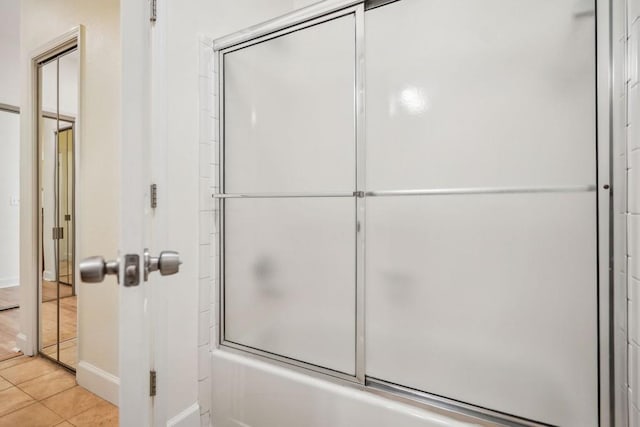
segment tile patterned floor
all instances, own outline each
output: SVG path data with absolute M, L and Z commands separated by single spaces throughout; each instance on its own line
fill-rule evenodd
M 72 367 L 76 367 L 77 307 L 77 296 L 69 296 L 60 299 L 60 361 Z M 0 311 L 0 361 L 16 356 L 16 337 L 19 331 L 19 307 L 15 309 Z M 42 303 L 41 307 L 42 323 L 42 352 L 54 358 L 57 358 L 58 348 L 56 344 L 58 333 L 57 300 Z
M 16 337 L 19 332 L 19 308 L 4 311 L 0 311 L 0 361 L 10 358 L 15 357 L 17 353 L 15 350 L 17 344 L 16 341 Z
M 0 362 L 0 427 L 12 427 L 16 426 L 35 427 L 60 426 L 118 426 L 118 411 L 117 407 L 82 388 L 78 386 L 73 375 L 57 365 L 43 358 L 21 356 Z
M 0 309 L 13 308 L 19 305 L 19 296 L 20 290 L 19 286 L 12 286 L 10 287 L 0 288 Z

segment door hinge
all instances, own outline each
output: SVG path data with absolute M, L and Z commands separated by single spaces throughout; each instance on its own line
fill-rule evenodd
M 59 240 L 64 239 L 64 231 L 63 227 L 53 227 L 52 230 L 52 239 L 55 240 Z
M 150 374 L 150 396 L 156 396 L 157 378 L 156 371 L 151 369 Z
M 155 23 L 157 20 L 157 0 L 150 0 L 150 22 Z
M 150 202 L 151 208 L 155 209 L 157 206 L 157 184 L 151 184 L 150 189 Z

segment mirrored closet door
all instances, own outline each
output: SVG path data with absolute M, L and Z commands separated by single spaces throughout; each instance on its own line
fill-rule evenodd
M 78 50 L 73 47 L 45 63 L 39 64 L 39 169 L 39 196 L 41 256 L 40 268 L 39 349 L 41 354 L 71 369 L 75 369 L 77 357 L 77 302 L 75 276 L 75 215 L 74 178 L 75 118 L 77 114 Z

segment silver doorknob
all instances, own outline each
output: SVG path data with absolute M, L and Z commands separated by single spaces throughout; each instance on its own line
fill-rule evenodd
M 112 274 L 118 276 L 119 268 L 119 261 L 105 261 L 103 257 L 99 256 L 94 256 L 85 259 L 80 262 L 80 274 L 82 282 L 93 283 L 98 283 L 104 280 L 105 275 Z
M 162 276 L 171 275 L 175 274 L 179 272 L 179 267 L 182 263 L 180 260 L 178 252 L 174 251 L 162 251 L 158 257 L 154 257 L 150 256 L 149 250 L 145 248 L 144 255 L 144 265 L 145 269 L 144 276 L 144 281 L 148 280 L 148 276 L 150 272 L 159 271 Z

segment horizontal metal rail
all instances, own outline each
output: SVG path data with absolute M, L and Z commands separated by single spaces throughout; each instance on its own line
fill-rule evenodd
M 366 191 L 364 195 L 368 197 L 387 196 L 408 196 L 441 195 L 461 195 L 484 194 L 513 194 L 536 193 L 565 193 L 586 192 L 595 191 L 596 185 L 582 185 L 580 186 L 537 187 L 507 187 L 463 188 L 435 189 L 395 190 Z
M 478 420 L 489 422 L 493 425 L 499 425 L 511 427 L 539 427 L 547 425 L 538 422 L 510 415 L 436 395 L 412 389 L 378 379 L 367 377 L 366 382 L 367 387 L 366 390 L 375 394 L 403 402 L 407 400 L 430 407 L 434 407 L 439 408 L 451 413 L 466 417 L 472 417 Z
M 218 199 L 243 198 L 316 198 L 355 197 L 362 195 L 369 197 L 394 196 L 428 196 L 451 195 L 494 194 L 519 194 L 542 193 L 566 193 L 591 192 L 596 190 L 596 185 L 580 185 L 575 186 L 535 187 L 496 187 L 462 188 L 428 189 L 394 190 L 377 190 L 361 192 L 310 193 L 213 193 L 212 197 Z
M 15 113 L 20 113 L 20 108 L 17 106 L 12 105 L 8 104 L 0 103 L 0 111 Z
M 326 197 L 324 198 L 347 197 L 354 197 L 354 192 L 337 192 L 335 193 L 256 193 L 252 194 L 248 193 L 230 193 L 228 194 L 216 193 L 211 196 L 214 198 L 220 199 L 237 198 L 319 198 Z

